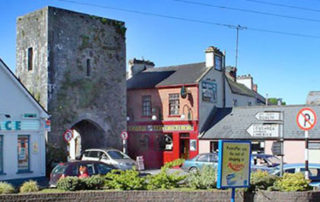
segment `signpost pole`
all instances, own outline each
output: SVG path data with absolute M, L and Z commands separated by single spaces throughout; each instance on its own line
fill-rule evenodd
M 235 202 L 235 188 L 232 188 L 231 201 L 231 202 Z
M 127 154 L 126 153 L 126 141 L 127 140 L 123 139 L 123 153 Z
M 280 170 L 280 176 L 282 176 L 284 171 L 283 168 L 283 164 L 284 160 L 283 162 L 284 150 L 284 133 L 283 135 L 284 131 L 284 123 L 283 123 L 282 127 L 281 131 L 282 130 L 280 133 L 280 141 L 281 151 L 281 155 Z
M 308 169 L 309 171 L 308 166 L 308 156 L 309 158 L 308 151 L 308 145 L 309 147 L 308 142 L 308 130 L 305 130 L 305 178 L 308 179 L 309 179 L 309 174 Z

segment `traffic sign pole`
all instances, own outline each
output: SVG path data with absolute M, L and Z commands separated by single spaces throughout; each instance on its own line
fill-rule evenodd
M 309 179 L 309 174 L 308 170 L 310 169 L 308 169 L 309 165 L 308 167 L 309 159 L 309 152 L 308 148 L 309 150 L 308 139 L 308 130 L 306 130 L 305 133 L 305 178 L 308 179 Z

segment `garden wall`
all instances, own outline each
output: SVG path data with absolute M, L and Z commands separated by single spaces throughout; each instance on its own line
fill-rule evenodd
M 4 195 L 0 195 L 0 201 L 13 202 L 36 202 L 59 201 L 93 201 L 97 202 L 101 201 L 115 201 L 119 202 L 132 201 L 194 201 L 230 202 L 231 191 L 226 191 L 216 190 L 214 191 L 87 191 L 77 192 L 55 193 L 16 194 Z M 249 193 L 237 192 L 235 202 L 269 202 L 273 201 L 284 202 L 316 202 L 320 201 L 320 191 L 298 192 L 274 192 L 260 191 L 254 195 Z

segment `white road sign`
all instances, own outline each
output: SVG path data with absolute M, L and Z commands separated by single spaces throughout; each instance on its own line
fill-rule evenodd
M 255 117 L 259 120 L 268 121 L 281 121 L 283 119 L 281 115 L 281 112 L 279 111 L 277 112 L 258 112 Z
M 251 136 L 256 137 L 280 137 L 280 124 L 252 124 L 247 130 L 247 131 Z

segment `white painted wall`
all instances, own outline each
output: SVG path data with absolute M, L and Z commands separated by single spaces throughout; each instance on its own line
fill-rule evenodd
M 25 121 L 28 119 L 22 118 L 23 114 L 28 113 L 37 114 L 37 119 L 31 119 L 40 122 L 40 126 L 38 130 L 20 130 L 16 131 L 0 130 L 0 135 L 3 135 L 3 161 L 4 175 L 0 175 L 0 180 L 18 179 L 45 176 L 45 139 L 44 118 L 40 117 L 44 115 L 44 113 L 25 92 L 17 81 L 13 79 L 1 62 L 0 64 L 0 122 L 7 121 Z M 29 135 L 29 153 L 30 169 L 31 173 L 17 174 L 18 168 L 18 151 L 17 147 L 18 143 L 18 135 Z M 4 114 L 10 115 L 10 118 L 5 117 Z
M 233 107 L 233 103 L 236 98 L 237 102 L 237 105 L 235 106 L 248 106 L 248 104 L 250 101 L 252 106 L 253 106 L 257 104 L 256 102 L 256 98 L 242 95 L 237 94 L 233 94 L 228 83 L 227 84 L 227 80 L 226 83 L 226 107 Z
M 209 153 L 210 151 L 210 141 L 208 140 L 199 140 L 199 153 Z
M 247 77 L 243 78 L 239 77 L 236 79 L 237 83 L 239 83 L 244 84 L 246 87 L 252 90 L 253 88 L 253 78 L 251 77 Z

